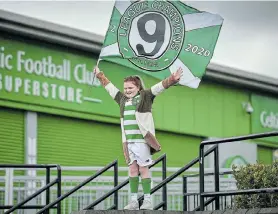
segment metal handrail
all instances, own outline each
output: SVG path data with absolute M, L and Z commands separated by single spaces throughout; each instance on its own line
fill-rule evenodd
M 197 157 L 183 167 L 178 170 L 178 171 L 162 181 L 162 182 L 153 188 L 151 190 L 151 194 L 155 192 L 168 183 L 177 177 L 188 169 L 195 165 L 195 164 L 199 162 L 199 157 Z M 210 148 L 205 152 L 204 156 L 206 156 L 213 152 L 214 152 L 217 147 L 218 146 L 214 146 Z M 153 209 L 159 209 L 160 207 L 161 206 L 157 206 Z M 143 200 L 143 196 L 142 196 L 137 200 Z
M 204 202 L 205 207 L 206 206 L 210 204 L 216 200 L 216 199 L 217 198 L 213 197 L 211 198 L 210 198 Z M 197 207 L 192 211 L 200 211 L 200 206 L 199 206 Z
M 58 179 L 55 179 L 55 180 L 45 186 L 37 191 L 33 194 L 21 202 L 14 206 L 3 214 L 7 214 L 11 213 L 22 206 L 23 205 L 32 199 L 39 195 L 47 189 L 48 189 L 54 185 L 56 184 Z
M 183 178 L 183 211 L 188 211 L 187 208 L 188 196 L 199 196 L 199 193 L 195 192 L 196 193 L 188 193 L 187 190 L 187 178 L 190 178 L 199 177 L 199 174 L 191 174 L 189 175 L 184 175 Z M 219 172 L 219 175 L 228 175 L 233 174 L 233 171 L 227 171 L 223 172 Z M 215 198 L 212 199 L 214 200 L 209 199 L 206 201 L 205 202 L 205 207 L 208 203 L 209 204 L 215 200 Z M 204 176 L 211 176 L 216 174 L 213 172 L 211 173 L 205 173 Z M 198 211 L 200 208 L 199 206 L 195 208 L 194 211 Z M 195 205 L 195 202 L 194 203 Z
M 109 164 L 105 167 L 100 170 L 95 174 L 84 181 L 65 194 L 59 197 L 54 201 L 49 204 L 42 209 L 37 212 L 36 214 L 40 214 L 43 213 L 48 210 L 55 205 L 59 203 L 63 200 L 69 196 L 74 193 L 85 185 L 90 182 L 97 177 L 105 172 L 112 167 L 114 167 L 115 172 L 114 177 L 116 174 L 118 178 L 117 169 L 118 171 L 118 161 L 116 160 Z M 115 206 L 116 206 L 117 209 L 117 205 L 117 199 L 113 202 L 116 202 Z M 115 193 L 115 198 L 118 198 L 117 195 L 117 193 Z M 114 181 L 115 182 L 117 182 L 118 181 L 116 177 Z M 113 184 L 116 186 L 117 186 L 117 183 Z
M 199 170 L 200 171 L 199 175 L 200 193 L 199 191 L 200 203 L 200 210 L 203 211 L 205 206 L 205 202 L 204 185 L 204 146 L 207 145 L 217 145 L 219 144 L 232 142 L 246 140 L 268 137 L 278 136 L 278 131 L 273 131 L 271 132 L 261 133 L 235 137 L 226 138 L 213 140 L 208 140 L 201 142 L 199 152 L 199 157 L 200 161 Z M 215 193 L 219 193 L 219 156 L 218 156 L 216 157 L 215 158 L 215 162 L 216 164 L 214 168 L 215 178 L 217 180 L 215 183 Z M 215 194 L 216 209 L 219 209 L 219 195 Z
M 207 197 L 212 197 L 206 201 L 205 200 L 204 206 L 206 206 L 210 204 L 216 200 L 216 195 L 217 197 L 221 196 L 225 196 L 240 195 L 244 195 L 263 193 L 278 193 L 278 187 L 274 187 L 276 188 L 267 188 L 255 189 L 241 190 L 225 191 L 215 192 L 211 192 L 203 193 L 202 196 Z M 201 207 L 202 206 L 198 206 L 192 211 L 200 211 Z
M 31 168 L 35 169 L 50 168 L 55 168 L 60 165 L 52 164 L 48 165 L 44 164 L 0 164 L 0 168 L 10 168 L 25 169 Z
M 35 209 L 43 207 L 41 206 L 30 205 L 28 206 L 22 206 L 25 204 L 42 193 L 42 192 L 46 191 L 46 204 L 50 203 L 49 202 L 50 194 L 50 189 L 53 185 L 57 184 L 57 196 L 58 198 L 61 194 L 61 169 L 60 165 L 50 164 L 52 165 L 38 164 L 0 164 L 0 168 L 6 168 L 27 169 L 42 169 L 42 168 L 46 169 L 46 185 L 31 195 L 21 202 L 13 206 L 6 205 L 4 206 L 0 206 L 0 209 L 9 209 L 4 213 L 7 214 L 11 213 L 14 211 L 18 209 Z M 57 179 L 56 179 L 51 182 L 50 181 L 50 169 L 53 168 L 57 168 Z M 56 207 L 52 207 L 57 209 L 57 214 L 61 214 L 61 209 L 60 202 Z
M 164 180 L 159 184 L 152 189 L 151 192 L 152 193 L 153 193 L 159 189 L 164 185 L 167 183 L 168 183 L 184 172 L 188 169 L 194 165 L 199 162 L 199 158 L 198 157 L 194 159 L 186 165 L 180 169 L 175 173 L 170 176 Z M 216 146 L 215 146 L 211 148 L 205 152 L 205 156 L 209 155 L 210 153 L 214 151 Z
M 247 140 L 252 139 L 256 139 L 260 138 L 269 137 L 278 136 L 278 131 L 270 131 L 272 132 L 261 133 L 253 134 L 242 136 L 226 138 L 211 140 L 206 140 L 202 142 L 201 141 L 200 147 L 204 147 L 206 145 L 212 145 L 216 144 L 227 143 L 237 141 Z
M 115 187 L 111 190 L 95 201 L 91 204 L 84 208 L 83 210 L 87 210 L 92 209 L 101 202 L 123 187 L 129 183 L 129 179 L 126 179 L 126 180 L 122 182 L 122 183 Z M 166 154 L 164 154 L 161 156 L 156 160 L 155 161 L 149 168 L 151 168 L 156 165 L 160 162 L 164 160 L 162 159 L 166 159 Z M 165 170 L 165 177 L 166 175 L 166 170 L 167 169 L 163 170 L 163 175 Z M 166 165 L 165 166 L 166 168 Z
M 233 171 L 227 171 L 223 172 L 220 172 L 219 175 L 228 175 L 233 174 Z M 188 178 L 191 177 L 199 177 L 199 174 L 192 174 L 188 175 L 185 175 L 183 176 Z M 205 173 L 204 176 L 211 176 L 216 174 L 213 172 L 209 173 Z
M 272 188 L 268 188 L 254 189 L 240 190 L 224 191 L 214 192 L 210 192 L 202 193 L 202 196 L 206 197 L 219 196 L 228 196 L 235 195 L 250 194 L 267 193 L 278 193 L 278 187 L 274 187 Z

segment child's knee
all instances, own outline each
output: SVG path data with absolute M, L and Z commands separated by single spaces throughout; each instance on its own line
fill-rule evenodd
M 139 170 L 142 178 L 148 178 L 149 176 L 149 167 L 147 166 L 143 166 L 141 167 L 140 165 Z
M 133 164 L 129 166 L 129 176 L 134 177 L 134 176 L 138 176 L 139 172 L 138 170 L 138 166 L 135 164 Z

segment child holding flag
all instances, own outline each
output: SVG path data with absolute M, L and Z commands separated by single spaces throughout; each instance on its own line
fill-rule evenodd
M 105 76 L 103 72 L 100 71 L 98 67 L 94 67 L 94 72 L 97 77 L 103 86 L 114 100 L 117 102 L 120 108 L 123 149 L 125 159 L 129 167 L 129 179 L 131 194 L 131 199 L 129 204 L 123 209 L 130 210 L 139 210 L 138 196 L 139 174 L 140 173 L 144 195 L 144 200 L 140 210 L 153 210 L 150 194 L 151 186 L 151 180 L 149 170 L 149 166 L 153 163 L 151 155 L 161 149 L 160 145 L 155 137 L 155 131 L 152 113 L 152 105 L 155 97 L 171 86 L 179 82 L 183 72 L 181 68 L 164 80 L 148 89 L 144 89 L 143 82 L 139 76 L 129 76 L 124 79 L 124 93 L 120 92 Z

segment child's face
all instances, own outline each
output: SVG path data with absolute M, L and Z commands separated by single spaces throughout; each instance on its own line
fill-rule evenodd
M 139 89 L 133 82 L 127 81 L 129 82 L 124 82 L 124 93 L 128 98 L 132 98 L 133 97 L 138 93 Z

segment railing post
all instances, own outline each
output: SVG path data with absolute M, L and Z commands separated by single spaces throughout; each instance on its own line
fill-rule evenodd
M 50 183 L 50 168 L 46 168 L 46 185 Z M 50 189 L 47 189 L 46 192 L 46 205 L 50 203 Z M 48 211 L 47 209 L 46 214 L 49 214 L 49 210 Z
M 13 168 L 6 168 L 5 171 L 5 205 L 12 205 L 13 203 L 13 172 L 14 172 Z M 6 211 L 5 209 L 4 212 Z
M 60 165 L 57 165 L 57 198 L 61 198 L 60 197 L 62 193 L 62 188 L 61 169 Z M 57 214 L 61 214 L 61 203 L 60 201 L 57 205 Z
M 163 184 L 162 194 L 164 195 L 162 195 L 163 203 L 163 210 L 167 210 L 167 184 L 166 182 L 164 186 Z M 162 180 L 165 180 L 167 177 L 167 165 L 166 154 L 162 160 Z
M 214 178 L 215 182 L 215 192 L 219 192 L 219 182 L 220 184 L 219 175 L 219 149 L 218 145 L 217 145 L 214 151 L 214 174 L 215 180 Z M 215 199 L 215 210 L 219 210 L 220 209 L 219 196 L 216 196 Z
M 187 202 L 187 196 L 185 195 L 187 192 L 187 177 L 185 176 L 183 176 L 183 211 L 188 211 Z
M 199 194 L 200 200 L 200 211 L 204 211 L 204 196 L 203 198 L 202 193 L 204 193 L 204 146 L 201 142 L 200 148 L 199 161 L 199 183 L 200 187 L 199 192 L 200 196 Z
M 115 188 L 118 184 L 118 160 L 114 165 L 114 186 Z M 115 191 L 114 195 L 114 199 L 115 209 L 118 210 L 118 191 L 119 190 Z

